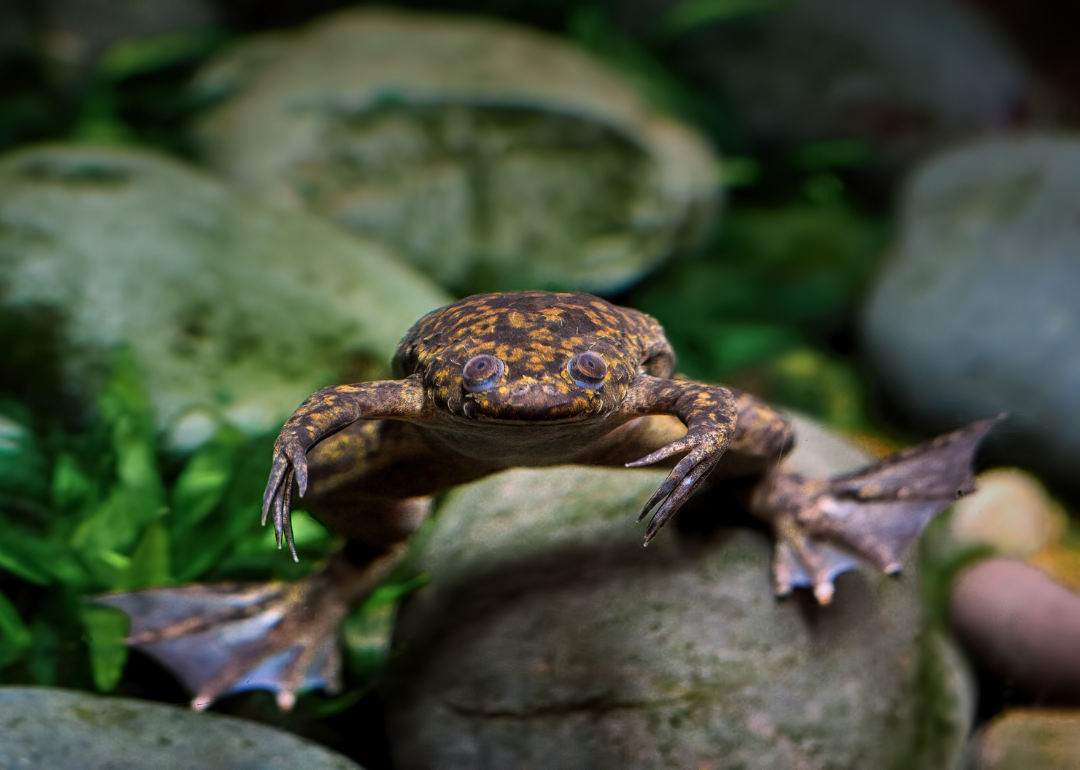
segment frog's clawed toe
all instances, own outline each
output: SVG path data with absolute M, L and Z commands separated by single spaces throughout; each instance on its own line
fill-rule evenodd
M 834 577 L 864 561 L 889 574 L 899 573 L 905 556 L 928 522 L 952 505 L 957 498 L 973 490 L 972 459 L 981 440 L 1002 417 L 985 420 L 900 453 L 859 470 L 824 481 L 806 479 L 781 469 L 771 474 L 758 487 L 750 503 L 753 511 L 773 524 L 778 541 L 774 566 L 777 594 L 784 595 L 799 586 L 810 587 L 821 605 L 832 600 Z
M 194 695 L 191 706 L 199 711 L 224 695 L 254 689 L 267 689 L 275 692 L 280 707 L 287 711 L 295 702 L 298 691 L 321 688 L 333 691 L 340 687 L 340 665 L 336 629 L 347 607 L 330 606 L 310 589 L 309 580 L 290 584 L 199 586 L 152 589 L 97 598 L 97 602 L 121 609 L 132 618 L 128 643 L 166 666 Z
M 281 549 L 284 541 L 288 546 L 294 561 L 299 561 L 294 541 L 291 518 L 291 505 L 294 480 L 298 482 L 300 497 L 305 496 L 307 484 L 307 469 L 306 460 L 302 451 L 278 446 L 275 451 L 270 477 L 264 494 L 262 508 L 262 523 L 265 527 L 268 518 L 272 518 L 278 548 Z
M 729 441 L 727 433 L 716 439 L 710 435 L 706 440 L 694 433 L 705 433 L 692 431 L 681 440 L 674 442 L 647 456 L 634 462 L 627 463 L 626 467 L 643 467 L 675 455 L 681 451 L 690 450 L 675 466 L 661 485 L 647 501 L 637 519 L 638 523 L 655 509 L 645 534 L 645 546 L 671 520 L 682 505 L 687 502 L 708 478 L 713 469 L 721 458 Z

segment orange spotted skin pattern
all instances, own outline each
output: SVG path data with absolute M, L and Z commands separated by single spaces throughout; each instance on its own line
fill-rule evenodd
M 462 417 L 473 412 L 494 419 L 538 421 L 542 422 L 612 412 L 620 406 L 638 369 L 663 377 L 670 376 L 674 357 L 657 321 L 642 313 L 619 307 L 587 294 L 523 292 L 474 296 L 430 313 L 413 326 L 401 343 L 393 364 L 397 376 L 421 373 L 425 391 L 438 408 Z M 506 364 L 506 376 L 492 391 L 468 395 L 461 388 L 461 369 L 466 360 L 478 354 L 490 354 Z M 588 350 L 601 354 L 608 367 L 607 383 L 598 391 L 576 386 L 566 367 L 572 355 Z
M 292 545 L 289 515 L 294 485 L 311 511 L 331 529 L 361 542 L 385 545 L 406 537 L 416 524 L 403 513 L 416 511 L 415 501 L 508 467 L 579 463 L 638 467 L 659 462 L 674 468 L 641 513 L 655 511 L 645 537 L 651 539 L 712 473 L 729 447 L 728 475 L 760 472 L 779 459 L 790 443 L 789 424 L 777 412 L 748 396 L 721 387 L 673 378 L 675 358 L 659 324 L 648 315 L 585 294 L 529 292 L 476 295 L 431 312 L 416 323 L 401 342 L 393 363 L 396 380 L 330 387 L 313 394 L 286 423 L 276 444 L 274 464 L 264 503 L 264 514 L 272 517 L 280 538 Z

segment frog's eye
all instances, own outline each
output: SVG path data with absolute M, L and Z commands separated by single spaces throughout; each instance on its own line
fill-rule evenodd
M 590 390 L 597 390 L 602 387 L 608 370 L 607 364 L 601 355 L 591 351 L 587 351 L 576 356 L 571 359 L 567 368 L 571 377 L 577 386 Z
M 465 364 L 462 371 L 463 385 L 464 389 L 469 392 L 482 392 L 491 389 L 502 376 L 506 368 L 504 362 L 493 356 L 484 354 L 472 357 Z

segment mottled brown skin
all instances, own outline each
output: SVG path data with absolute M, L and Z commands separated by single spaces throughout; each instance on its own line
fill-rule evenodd
M 734 451 L 748 472 L 780 454 L 790 438 L 787 422 L 776 412 L 750 398 L 719 387 L 673 378 L 674 356 L 660 326 L 650 316 L 584 294 L 518 293 L 474 296 L 424 316 L 406 335 L 392 364 L 399 380 L 327 388 L 311 396 L 284 426 L 278 441 L 266 503 L 279 531 L 291 543 L 288 513 L 294 476 L 308 508 L 334 531 L 371 544 L 393 543 L 416 525 L 412 517 L 399 521 L 399 501 L 431 495 L 506 468 L 574 463 L 644 465 L 681 455 L 682 459 L 645 510 L 660 505 L 647 536 L 651 537 L 707 477 L 736 435 L 736 412 L 740 405 L 756 431 L 740 433 Z M 466 392 L 461 369 L 469 359 L 486 353 L 505 363 L 505 371 L 488 391 Z M 587 351 L 601 355 L 608 369 L 600 388 L 577 385 L 567 366 L 574 356 Z
M 319 572 L 271 599 L 230 610 L 246 619 L 262 612 L 283 618 L 264 637 L 231 652 L 214 672 L 191 674 L 178 659 L 187 655 L 194 621 L 199 633 L 212 634 L 213 624 L 165 609 L 172 622 L 135 623 L 134 641 L 181 673 L 202 705 L 233 689 L 254 667 L 286 649 L 297 648 L 271 683 L 283 707 L 291 706 L 296 690 L 313 684 L 334 685 L 333 629 L 349 607 L 364 597 L 391 568 L 430 509 L 430 496 L 507 468 L 574 463 L 634 467 L 664 463 L 673 470 L 644 506 L 639 520 L 655 510 L 645 534 L 646 544 L 708 478 L 755 475 L 761 477 L 749 499 L 751 511 L 771 524 L 778 538 L 775 572 L 778 594 L 806 584 L 822 604 L 832 599 L 834 575 L 852 566 L 851 552 L 887 571 L 895 571 L 924 524 L 970 485 L 970 457 L 989 422 L 940 438 L 937 445 L 832 481 L 807 480 L 784 470 L 779 461 L 791 443 L 790 423 L 776 411 L 745 393 L 674 377 L 674 354 L 655 319 L 586 294 L 522 292 L 473 296 L 428 314 L 409 330 L 394 359 L 395 380 L 337 386 L 317 391 L 299 407 L 280 432 L 262 511 L 294 553 L 290 517 L 294 488 L 304 497 L 304 507 L 349 542 Z M 159 594 L 162 606 L 189 589 L 170 589 Z M 122 597 L 112 603 L 133 611 Z

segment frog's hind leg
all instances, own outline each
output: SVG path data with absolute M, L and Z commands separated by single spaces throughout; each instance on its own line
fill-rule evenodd
M 888 574 L 898 574 L 904 557 L 927 523 L 954 503 L 957 498 L 973 490 L 972 460 L 980 442 L 1001 417 L 978 422 L 850 473 L 823 480 L 807 479 L 780 467 L 770 473 L 757 485 L 750 499 L 751 512 L 772 524 L 778 540 L 774 565 L 777 595 L 787 595 L 795 586 L 811 587 L 818 602 L 826 605 L 832 598 L 834 577 L 865 560 Z
M 190 705 L 199 711 L 223 695 L 253 689 L 271 689 L 283 711 L 292 707 L 299 691 L 320 688 L 336 691 L 341 683 L 337 638 L 339 624 L 349 611 L 379 585 L 404 553 L 406 541 L 377 549 L 352 541 L 331 555 L 320 569 L 295 583 L 249 584 L 163 588 L 100 597 L 95 601 L 123 610 L 132 618 L 128 643 L 166 666 L 194 695 Z

